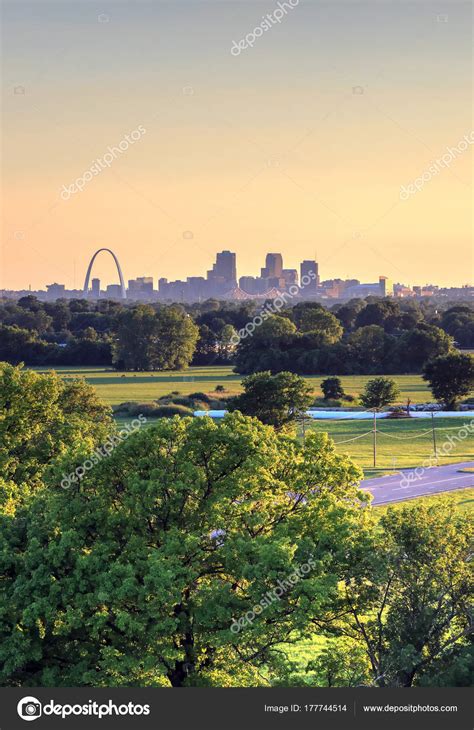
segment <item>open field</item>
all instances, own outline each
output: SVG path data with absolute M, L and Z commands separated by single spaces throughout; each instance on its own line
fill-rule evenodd
M 227 394 L 238 393 L 241 389 L 241 376 L 232 372 L 232 366 L 213 366 L 191 367 L 184 371 L 125 373 L 93 366 L 89 367 L 73 367 L 55 368 L 64 378 L 83 377 L 94 386 L 103 400 L 112 405 L 131 400 L 143 402 L 154 400 L 172 391 L 179 391 L 182 396 L 197 391 L 212 392 L 218 384 L 223 385 L 226 389 Z M 408 397 L 415 403 L 425 402 L 432 399 L 428 387 L 419 375 L 399 375 L 392 376 L 399 386 L 401 393 L 398 403 L 405 404 Z M 355 375 L 353 376 L 341 376 L 343 387 L 347 393 L 357 396 L 362 392 L 368 380 L 375 376 L 365 375 Z M 315 396 L 321 396 L 320 383 L 327 376 L 321 375 L 306 377 L 307 382 L 313 387 Z
M 377 468 L 373 469 L 373 443 L 372 422 L 350 420 L 331 421 L 327 420 L 313 421 L 306 425 L 306 432 L 327 432 L 333 439 L 339 452 L 348 454 L 363 468 L 365 477 L 373 477 L 395 472 L 402 468 L 416 468 L 433 453 L 433 443 L 432 424 L 430 419 L 385 419 L 377 422 Z M 440 449 L 450 436 L 453 440 L 462 428 L 471 422 L 471 417 L 446 418 L 436 414 L 434 421 L 437 448 Z M 474 460 L 474 435 L 469 436 L 454 442 L 449 455 L 444 456 L 440 455 L 439 465 Z
M 377 458 L 377 469 L 372 468 L 372 421 L 313 421 L 306 426 L 307 431 L 314 430 L 328 432 L 337 444 L 337 450 L 348 454 L 362 466 L 366 477 L 379 476 L 399 469 L 419 466 L 432 453 L 433 445 L 430 419 L 410 419 L 390 420 L 378 421 Z M 96 367 L 58 368 L 58 372 L 65 378 L 83 377 L 94 386 L 99 396 L 110 405 L 132 400 L 143 402 L 152 401 L 172 391 L 179 391 L 182 396 L 198 391 L 212 393 L 218 384 L 224 385 L 227 394 L 240 392 L 241 377 L 233 372 L 230 366 L 191 367 L 183 372 L 123 373 Z M 393 376 L 401 391 L 400 402 L 405 403 L 408 396 L 415 403 L 431 399 L 431 395 L 420 375 Z M 469 422 L 469 418 L 447 418 L 437 415 L 435 421 L 437 443 L 440 448 L 450 434 L 454 436 L 462 426 Z M 441 457 L 440 464 L 474 459 L 474 437 L 470 436 L 456 444 L 448 456 Z M 359 396 L 371 376 L 342 376 L 343 386 L 348 393 Z M 319 386 L 324 376 L 313 376 L 307 378 L 317 396 L 322 395 Z

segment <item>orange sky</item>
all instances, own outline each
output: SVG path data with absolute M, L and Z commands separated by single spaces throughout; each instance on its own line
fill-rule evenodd
M 206 274 L 218 249 L 237 251 L 238 275 L 258 273 L 267 251 L 281 251 L 288 268 L 317 253 L 322 278 L 351 276 L 370 282 L 382 274 L 408 284 L 433 282 L 451 286 L 472 282 L 472 145 L 407 201 L 400 201 L 400 186 L 409 184 L 472 130 L 469 3 L 450 4 L 448 22 L 437 21 L 436 3 L 404 4 L 404 14 L 387 4 L 301 4 L 237 58 L 230 54 L 231 44 L 253 29 L 277 3 L 183 2 L 178 10 L 169 3 L 105 5 L 108 22 L 99 22 L 94 4 L 7 3 L 5 11 L 3 158 L 4 222 L 0 287 L 11 288 L 42 288 L 53 280 L 81 288 L 88 260 L 96 248 L 109 246 L 118 254 L 126 279 L 142 275 L 173 278 Z M 147 132 L 68 200 L 61 199 L 60 192 L 140 124 Z M 106 284 L 116 280 L 110 261 L 98 258 L 94 272 Z M 362 86 L 363 94 L 352 93 L 354 86 Z M 26 93 L 13 93 L 20 84 Z

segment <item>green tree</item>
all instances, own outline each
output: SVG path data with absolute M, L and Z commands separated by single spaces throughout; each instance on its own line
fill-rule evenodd
M 60 489 L 40 492 L 30 513 L 27 552 L 14 582 L 0 582 L 2 614 L 0 624 L 0 682 L 9 686 L 216 685 L 261 684 L 259 669 L 275 665 L 279 644 L 294 640 L 307 624 L 308 606 L 326 605 L 338 592 L 338 564 L 343 558 L 358 521 L 363 517 L 356 485 L 362 474 L 347 456 L 337 454 L 326 434 L 310 434 L 304 450 L 300 443 L 236 412 L 217 424 L 209 418 L 165 419 L 130 436 L 67 493 Z M 265 596 L 278 586 L 277 599 L 264 601 Z M 288 579 L 301 567 L 299 580 Z
M 0 363 L 0 474 L 2 481 L 0 492 L 0 511 L 10 514 L 36 489 L 42 487 L 46 470 L 67 450 L 90 452 L 112 432 L 111 409 L 99 401 L 92 387 L 80 379 L 65 382 L 54 373 L 41 374 L 5 363 Z
M 235 346 L 234 344 L 237 333 L 234 327 L 230 324 L 225 324 L 222 328 L 219 335 L 218 346 L 219 355 L 224 361 L 228 361 L 231 357 Z
M 456 410 L 460 399 L 470 393 L 474 384 L 474 360 L 471 355 L 458 353 L 452 353 L 437 357 L 427 362 L 423 370 L 423 379 L 428 381 L 434 397 L 443 404 L 446 410 Z
M 357 368 L 357 372 L 371 373 L 384 372 L 384 363 L 391 344 L 391 337 L 387 335 L 382 327 L 378 325 L 368 325 L 359 328 L 348 336 L 348 359 L 355 363 Z
M 372 684 L 379 686 L 409 686 L 425 683 L 448 665 L 458 664 L 460 653 L 468 648 L 468 636 L 472 627 L 471 613 L 473 592 L 472 570 L 471 566 L 473 527 L 470 516 L 454 510 L 450 499 L 431 505 L 389 509 L 380 521 L 380 528 L 368 531 L 366 542 L 360 539 L 354 543 L 348 555 L 347 575 L 341 583 L 340 605 L 333 615 L 338 617 L 327 623 L 315 621 L 320 628 L 331 626 L 333 632 L 359 642 L 364 649 L 371 668 Z
M 311 332 L 318 335 L 319 345 L 329 345 L 338 342 L 341 338 L 343 333 L 343 329 L 337 317 L 319 304 L 310 302 L 298 303 L 293 309 L 292 314 L 295 323 L 299 331 L 305 333 Z
M 397 342 L 395 357 L 398 359 L 402 372 L 413 371 L 420 372 L 425 362 L 437 356 L 446 354 L 452 349 L 452 338 L 443 330 L 438 327 L 429 324 L 421 323 L 412 329 L 404 332 Z
M 336 377 L 329 377 L 321 382 L 321 388 L 325 399 L 339 399 L 344 398 L 345 394 L 340 378 Z
M 180 370 L 188 366 L 194 353 L 200 331 L 191 318 L 182 308 L 175 306 L 161 307 L 157 312 L 149 305 L 139 305 L 139 306 L 119 312 L 117 323 L 116 341 L 114 345 L 114 364 L 119 368 L 130 370 Z
M 400 323 L 400 307 L 398 303 L 390 299 L 383 299 L 373 302 L 369 302 L 357 315 L 355 323 L 356 328 L 364 327 L 374 325 L 381 326 L 385 331 L 390 332 L 396 329 Z
M 312 402 L 311 388 L 303 378 L 293 373 L 283 371 L 275 375 L 267 371 L 248 375 L 242 382 L 244 392 L 230 401 L 230 410 L 239 410 L 246 415 L 255 416 L 263 423 L 268 424 L 280 429 L 296 422 L 299 417 L 304 413 Z
M 395 401 L 400 393 L 395 381 L 385 377 L 377 377 L 368 381 L 362 394 L 360 399 L 363 406 L 367 409 L 379 410 Z
M 256 316 L 254 321 L 249 322 L 239 333 L 241 338 L 236 353 L 236 371 L 240 373 L 251 373 L 268 370 L 274 373 L 290 369 L 292 364 L 291 349 L 294 345 L 297 337 L 295 324 L 285 317 L 274 315 L 266 316 L 260 323 Z

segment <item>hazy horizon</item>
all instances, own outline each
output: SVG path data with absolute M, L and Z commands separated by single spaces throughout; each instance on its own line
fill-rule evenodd
M 472 144 L 405 201 L 399 190 L 423 175 L 438 158 L 472 132 L 472 4 L 465 2 L 325 2 L 302 0 L 248 48 L 233 56 L 230 49 L 277 9 L 279 3 L 184 0 L 177 6 L 171 2 L 3 2 L 3 238 L 0 289 L 41 289 L 55 281 L 81 289 L 88 263 L 96 248 L 111 247 L 118 256 L 126 279 L 146 275 L 171 279 L 205 275 L 221 249 L 237 253 L 238 275 L 259 275 L 266 252 L 282 252 L 285 268 L 299 268 L 300 260 L 318 258 L 321 278 L 356 278 L 366 283 L 384 275 L 400 283 L 451 286 L 473 283 Z M 139 126 L 146 131 L 66 201 L 60 193 Z M 104 256 L 96 260 L 94 272 L 106 284 L 116 280 L 113 264 Z

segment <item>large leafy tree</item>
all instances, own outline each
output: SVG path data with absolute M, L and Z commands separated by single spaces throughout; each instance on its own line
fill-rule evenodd
M 149 305 L 139 305 L 139 306 L 119 312 L 117 322 L 116 341 L 114 347 L 114 362 L 117 367 L 129 370 L 179 370 L 188 366 L 192 359 L 199 335 L 199 329 L 188 314 L 179 306 L 165 306 L 156 311 Z
M 318 335 L 319 345 L 325 345 L 333 344 L 341 339 L 343 332 L 343 328 L 336 316 L 321 305 L 317 303 L 307 302 L 296 304 L 292 311 L 292 317 L 300 332 L 310 332 Z
M 366 538 L 353 543 L 348 553 L 348 569 L 340 587 L 340 604 L 334 611 L 333 618 L 321 621 L 318 616 L 313 621 L 316 626 L 333 634 L 345 636 L 363 648 L 370 667 L 371 683 L 377 686 L 410 686 L 418 684 L 436 684 L 436 674 L 450 668 L 462 674 L 461 683 L 465 683 L 469 649 L 468 638 L 472 625 L 473 580 L 471 568 L 473 527 L 470 517 L 454 510 L 448 498 L 443 502 L 432 505 L 390 509 L 380 520 L 380 528 L 367 531 Z
M 76 379 L 66 382 L 52 372 L 41 374 L 5 363 L 0 363 L 0 511 L 7 513 L 13 512 L 19 504 L 23 504 L 35 489 L 42 487 L 45 472 L 65 451 L 90 452 L 105 439 L 112 429 L 111 409 L 99 401 L 92 387 L 82 380 Z
M 297 342 L 296 327 L 287 317 L 275 315 L 266 315 L 266 319 L 261 315 L 260 320 L 256 317 L 238 332 L 241 338 L 236 351 L 236 371 L 240 373 L 251 373 L 268 370 L 274 373 L 279 371 L 290 370 L 292 365 L 292 350 Z
M 399 363 L 399 367 L 403 372 L 410 371 L 420 371 L 426 361 L 435 357 L 449 353 L 452 347 L 452 338 L 442 329 L 438 327 L 424 323 L 420 323 L 415 327 L 404 332 L 397 342 L 396 353 Z
M 470 354 L 451 353 L 446 355 L 437 357 L 427 362 L 423 370 L 423 379 L 429 382 L 430 388 L 435 398 L 443 404 L 446 410 L 456 410 L 460 399 L 469 394 L 474 385 L 474 359 Z
M 27 553 L 15 581 L 3 585 L 2 605 L 9 609 L 0 616 L 0 680 L 6 685 L 91 686 L 130 685 L 236 685 L 261 683 L 259 668 L 276 666 L 279 644 L 294 640 L 306 628 L 308 607 L 327 606 L 338 594 L 338 568 L 363 516 L 356 484 L 362 473 L 346 456 L 338 455 L 326 434 L 309 435 L 305 446 L 252 419 L 235 412 L 218 424 L 209 419 L 166 419 L 129 437 L 68 493 L 54 487 L 38 496 L 30 512 Z M 262 599 L 278 587 L 281 594 L 262 608 Z M 299 580 L 289 579 L 301 565 Z
M 357 372 L 369 373 L 386 372 L 385 368 L 391 348 L 393 347 L 393 337 L 387 335 L 382 327 L 378 325 L 367 325 L 359 328 L 350 334 L 347 341 L 348 345 L 348 350 L 346 354 L 346 358 L 355 365 Z
M 381 326 L 386 331 L 390 332 L 396 329 L 400 324 L 400 308 L 399 304 L 391 299 L 383 299 L 370 302 L 358 313 L 355 322 L 357 328 L 374 325 Z
M 360 398 L 363 405 L 366 409 L 380 410 L 384 407 L 389 405 L 394 402 L 399 395 L 399 388 L 394 380 L 386 377 L 377 377 L 368 381 L 366 385 L 363 393 Z
M 267 371 L 247 376 L 242 382 L 244 391 L 230 402 L 230 410 L 241 410 L 245 415 L 256 416 L 263 423 L 271 425 L 279 430 L 295 422 L 307 410 L 313 399 L 311 388 L 302 377 L 293 373 L 284 371 L 274 375 Z

